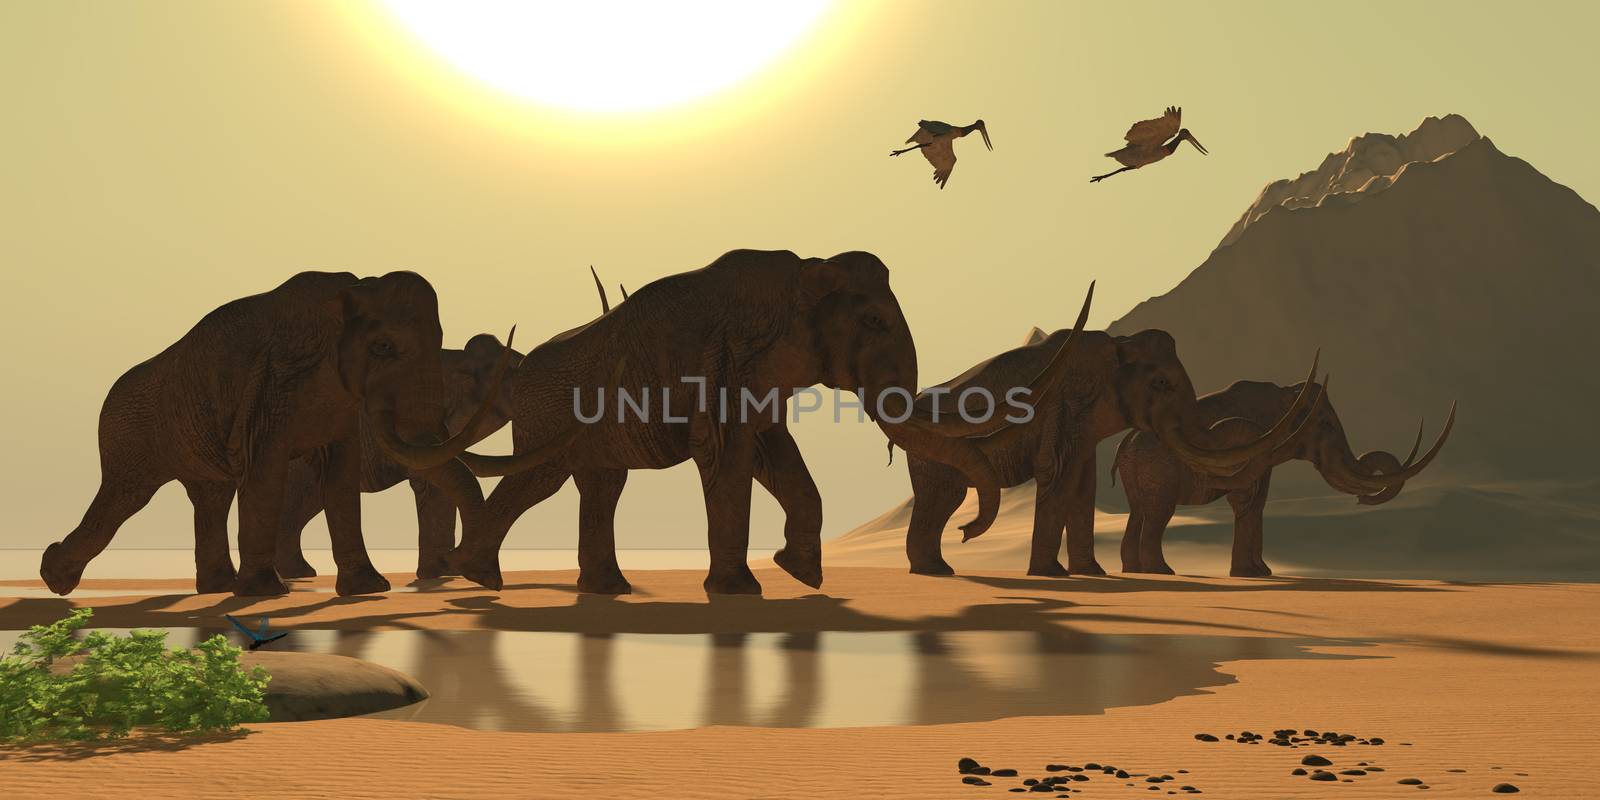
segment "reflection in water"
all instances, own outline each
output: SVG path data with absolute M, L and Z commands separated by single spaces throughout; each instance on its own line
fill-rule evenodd
M 1350 658 L 1309 652 L 1311 648 L 1353 642 L 1217 636 L 1095 635 L 1058 630 L 660 634 L 593 634 L 493 631 L 360 631 L 304 629 L 274 644 L 271 649 L 333 653 L 380 663 L 415 676 L 432 694 L 423 703 L 371 716 L 450 724 L 485 730 L 594 732 L 674 729 L 716 725 L 771 727 L 839 727 L 940 724 L 1028 716 L 1097 714 L 1114 707 L 1154 704 L 1233 681 L 1216 664 L 1235 660 Z M 221 630 L 172 629 L 169 644 L 186 647 Z M 18 632 L 0 631 L 0 648 L 8 651 Z

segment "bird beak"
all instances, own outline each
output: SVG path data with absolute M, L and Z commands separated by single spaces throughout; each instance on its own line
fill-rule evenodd
M 1204 155 L 1208 155 L 1208 152 L 1205 147 L 1194 138 L 1191 133 L 1187 138 L 1192 145 Z
M 991 152 L 993 148 L 989 138 L 986 128 L 980 128 L 979 130 L 985 142 L 987 148 L 988 148 Z

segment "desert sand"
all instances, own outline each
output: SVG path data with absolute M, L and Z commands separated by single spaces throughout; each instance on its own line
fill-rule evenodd
M 1298 656 L 1227 661 L 1173 700 L 1080 716 L 1008 717 L 988 722 L 843 729 L 782 729 L 718 726 L 669 732 L 556 734 L 485 732 L 444 725 L 359 718 L 255 725 L 243 734 L 190 743 L 138 741 L 92 749 L 39 747 L 0 749 L 0 784 L 8 797 L 236 797 L 258 788 L 279 797 L 421 798 L 618 796 L 692 798 L 1000 797 L 1049 765 L 1112 764 L 1136 776 L 1124 781 L 1102 775 L 1074 785 L 1084 797 L 1163 796 L 1185 784 L 1217 797 L 1404 797 L 1420 791 L 1397 780 L 1420 777 L 1429 796 L 1486 796 L 1497 782 L 1515 783 L 1524 797 L 1600 797 L 1593 757 L 1600 749 L 1600 707 L 1593 690 L 1600 675 L 1599 586 L 1580 584 L 1490 584 L 1311 578 L 1241 580 L 1195 577 L 1038 579 L 1000 570 L 951 578 L 912 577 L 899 569 L 832 567 L 822 592 L 812 592 L 773 569 L 758 569 L 766 597 L 706 599 L 698 571 L 634 571 L 635 595 L 614 599 L 576 595 L 571 571 L 511 573 L 498 595 L 457 580 L 422 591 L 350 599 L 310 592 L 257 600 L 183 594 L 182 582 L 86 581 L 85 588 L 130 592 L 82 600 L 35 597 L 0 598 L 0 628 L 15 629 L 57 618 L 72 605 L 93 605 L 98 626 L 182 627 L 222 613 L 267 614 L 282 628 L 473 629 L 607 632 L 928 631 L 1056 631 L 1076 636 L 1176 634 L 1318 641 Z M 1290 726 L 1384 738 L 1385 745 L 1295 748 L 1195 740 L 1195 734 L 1263 733 Z M 1311 753 L 1327 756 L 1341 770 L 1363 761 L 1383 769 L 1345 783 L 1322 783 L 1289 774 Z M 980 787 L 962 785 L 955 765 L 962 756 L 1021 773 Z M 1152 792 L 1141 774 L 1175 776 Z M 1155 673 L 1175 666 L 1159 658 L 1144 666 Z

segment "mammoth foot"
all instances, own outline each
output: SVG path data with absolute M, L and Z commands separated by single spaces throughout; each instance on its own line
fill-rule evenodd
M 341 570 L 336 579 L 336 593 L 341 596 L 383 593 L 389 591 L 391 587 L 389 581 L 369 565 L 355 570 Z
M 1103 576 L 1107 574 L 1106 570 L 1094 559 L 1090 558 L 1082 562 L 1074 560 L 1069 557 L 1069 569 L 1072 574 L 1082 576 Z
M 721 571 L 713 569 L 703 583 L 705 591 L 709 594 L 744 595 L 761 595 L 762 587 L 746 564 L 740 564 L 736 569 Z
M 1252 564 L 1238 565 L 1234 565 L 1230 571 L 1230 576 L 1235 577 L 1247 577 L 1251 578 L 1270 577 L 1273 573 L 1271 569 L 1263 562 L 1257 562 Z
M 448 570 L 446 574 L 457 574 L 486 588 L 498 591 L 504 586 L 497 552 L 484 555 L 473 554 L 458 548 L 447 557 Z
M 1067 577 L 1072 574 L 1056 560 L 1049 561 L 1030 564 L 1027 574 L 1031 576 L 1050 577 Z
M 275 596 L 287 594 L 289 589 L 272 567 L 241 570 L 231 587 L 234 595 L 242 597 L 265 596 Z
M 40 576 L 51 591 L 59 595 L 66 595 L 75 589 L 80 581 L 85 564 L 71 562 L 60 543 L 53 543 L 46 548 L 41 561 Z
M 1124 573 L 1143 574 L 1153 574 L 1172 575 L 1176 573 L 1163 559 L 1158 561 L 1142 562 L 1132 568 L 1124 568 Z M 1149 567 L 1144 565 L 1149 563 Z
M 230 563 L 225 567 L 219 567 L 197 571 L 196 577 L 195 590 L 197 594 L 227 593 L 233 590 L 238 575 Z
M 935 576 L 952 576 L 956 574 L 954 569 L 941 557 L 931 560 L 919 560 L 912 563 L 910 569 L 911 574 Z
M 593 568 L 580 570 L 577 586 L 580 592 L 589 594 L 610 595 L 624 595 L 632 593 L 632 587 L 617 567 L 613 566 L 609 568 Z
M 276 570 L 281 578 L 290 579 L 316 577 L 318 573 L 312 565 L 305 559 L 301 553 L 295 553 L 291 555 L 281 556 L 276 563 Z
M 798 551 L 788 546 L 774 554 L 773 560 L 781 568 L 797 580 L 814 589 L 821 589 L 823 577 L 820 548 Z
M 441 578 L 456 574 L 451 569 L 447 558 L 443 555 L 419 558 L 416 576 L 419 580 L 428 580 Z

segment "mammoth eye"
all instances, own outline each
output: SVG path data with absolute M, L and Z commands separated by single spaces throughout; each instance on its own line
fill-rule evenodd
M 876 314 L 868 314 L 863 318 L 862 323 L 867 328 L 878 331 L 884 331 L 888 330 L 888 323 L 880 316 Z
M 385 339 L 380 339 L 372 342 L 369 346 L 369 350 L 372 355 L 379 357 L 388 357 L 393 355 L 394 349 L 392 342 Z

